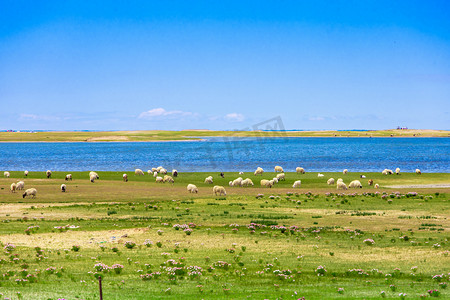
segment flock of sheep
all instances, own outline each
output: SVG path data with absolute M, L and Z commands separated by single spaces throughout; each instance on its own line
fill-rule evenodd
M 155 178 L 156 183 L 174 183 L 174 177 L 178 177 L 178 171 L 174 169 L 172 172 L 172 176 L 166 174 L 169 172 L 161 166 L 147 171 L 147 173 Z M 285 181 L 285 174 L 283 168 L 280 166 L 275 166 L 274 171 L 278 173 L 273 179 L 261 179 L 260 182 L 261 187 L 266 187 L 271 188 L 280 181 Z M 333 178 L 329 178 L 326 183 L 333 186 L 336 182 L 336 187 L 339 190 L 346 190 L 349 188 L 362 188 L 362 183 L 358 180 L 352 180 L 347 187 L 342 178 L 338 178 L 337 181 Z M 236 179 L 229 181 L 229 187 L 243 187 L 254 186 L 253 181 L 249 178 L 244 179 L 241 177 L 236 178 Z M 24 180 L 10 185 L 10 190 L 14 193 L 19 190 L 24 190 L 25 186 Z M 213 186 L 213 194 L 218 195 L 227 195 L 224 186 Z M 37 190 L 33 188 L 25 190 L 22 196 L 35 198 L 37 194 Z M 187 184 L 187 191 L 190 193 L 198 193 L 198 187 L 193 184 Z M 94 183 L 98 179 L 100 178 L 96 172 L 90 171 L 89 176 L 90 182 Z M 213 176 L 209 176 L 205 178 L 204 183 L 209 184 L 214 184 Z M 260 166 L 254 172 L 254 176 L 263 175 L 264 171 Z M 394 174 L 393 170 L 387 169 L 382 170 L 382 175 L 389 175 Z M 143 176 L 146 174 L 140 169 L 135 169 L 135 176 Z M 300 188 L 301 184 L 301 180 L 296 180 L 291 187 L 295 188 Z M 373 180 L 369 178 L 368 183 L 369 186 L 374 186 L 374 188 L 379 188 L 378 184 L 374 184 Z M 305 174 L 304 168 L 298 167 L 296 169 L 297 174 Z M 67 188 L 66 184 L 61 184 L 60 188 L 61 192 L 65 192 Z M 68 174 L 64 177 L 66 181 L 72 180 L 72 174 Z M 125 172 L 123 175 L 123 181 L 128 182 L 128 176 Z M 52 172 L 49 170 L 46 171 L 46 177 L 51 178 Z M 5 170 L 4 177 L 10 178 L 10 173 Z M 395 174 L 400 175 L 400 168 L 395 169 Z M 419 175 L 422 174 L 420 170 L 416 168 L 415 173 Z M 343 172 L 344 176 L 349 172 L 346 168 Z M 24 176 L 28 177 L 28 171 L 24 171 Z M 318 173 L 319 178 L 324 177 L 324 174 Z M 363 175 L 360 175 L 361 178 L 367 178 Z M 243 172 L 239 172 L 239 175 L 243 175 Z M 224 177 L 223 172 L 219 176 Z

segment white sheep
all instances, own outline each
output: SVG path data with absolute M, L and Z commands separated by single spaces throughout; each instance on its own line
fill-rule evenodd
M 17 185 L 16 187 L 16 183 L 12 183 L 10 186 L 10 188 L 11 192 L 15 193 Z
M 198 189 L 196 185 L 192 184 L 188 184 L 187 187 L 187 191 L 191 193 L 198 193 Z
M 38 191 L 34 188 L 29 188 L 31 189 L 27 189 L 22 196 L 23 196 L 23 198 L 27 197 L 28 196 L 32 196 L 32 198 L 36 198 L 37 192 Z
M 127 182 L 128 180 L 128 176 L 125 172 L 123 175 L 123 181 Z
M 324 174 L 318 173 L 318 177 L 320 178 L 324 177 Z
M 382 172 L 383 175 L 392 175 L 393 173 L 393 171 L 389 169 L 384 169 Z
M 295 188 L 300 188 L 301 184 L 301 180 L 298 180 L 294 182 L 292 187 Z
M 277 172 L 284 172 L 283 168 L 280 166 L 275 166 L 274 171 Z
M 10 172 L 6 171 L 4 173 L 4 177 L 9 178 L 10 176 Z
M 278 178 L 276 177 L 275 177 L 271 180 L 275 183 L 274 184 L 279 182 Z
M 90 179 L 93 175 L 95 178 L 95 179 L 99 179 L 99 175 L 95 172 L 93 171 L 92 170 L 89 174 Z
M 165 168 L 161 168 L 159 171 L 160 174 L 167 174 L 167 170 Z
M 421 170 L 420 169 L 416 169 L 415 172 L 416 174 L 421 175 Z
M 242 181 L 244 180 L 240 177 L 238 177 L 238 178 L 232 181 L 230 181 L 229 185 L 232 186 L 242 186 Z
M 213 177 L 212 176 L 208 176 L 207 178 L 206 176 L 204 183 L 211 184 L 213 184 Z
M 155 180 L 156 183 L 163 183 L 163 178 L 159 176 L 157 176 Z
M 66 185 L 65 184 L 61 184 L 61 188 L 60 186 L 61 190 L 61 192 L 66 192 Z
M 94 181 L 99 177 L 94 174 L 91 174 L 90 177 L 90 182 L 93 183 L 94 183 Z
M 66 181 L 71 180 L 72 182 L 72 174 L 67 174 L 65 177 L 65 179 Z
M 262 187 L 267 187 L 271 188 L 273 186 L 274 182 L 273 180 L 268 180 L 264 179 L 260 181 L 261 188 Z
M 304 168 L 300 167 L 296 167 L 296 172 L 298 173 L 305 174 L 305 172 Z
M 277 174 L 276 177 L 278 180 L 279 181 L 285 180 L 285 173 L 279 173 L 281 174 Z
M 344 175 L 348 173 L 348 170 L 346 169 L 344 169 L 343 172 Z
M 158 175 L 158 172 L 155 171 L 153 174 L 153 176 L 155 179 Z
M 360 175 L 360 178 L 365 179 L 367 177 L 364 175 Z
M 157 168 L 153 168 L 151 169 L 152 173 L 157 172 L 158 172 L 158 169 Z
M 351 181 L 348 187 L 351 188 L 362 188 L 361 182 L 358 180 L 354 180 L 352 181 Z
M 337 183 L 342 182 L 343 182 L 343 179 L 342 178 L 338 178 L 337 181 Z
M 29 170 L 25 170 L 24 172 L 24 176 L 27 177 L 29 172 L 27 171 Z
M 144 176 L 144 172 L 140 169 L 135 169 L 135 175 L 140 176 Z
M 337 184 L 337 189 L 340 190 L 347 190 L 347 187 L 345 183 L 341 181 L 338 181 Z
M 161 166 L 160 166 L 156 168 L 156 170 L 159 174 L 161 170 L 161 169 L 165 169 Z
M 169 175 L 165 175 L 163 179 L 164 184 L 165 182 L 174 183 L 174 179 L 170 176 Z
M 178 175 L 178 171 L 175 169 L 172 170 L 172 175 L 173 177 L 177 177 Z
M 154 174 L 153 173 L 152 170 L 147 170 L 147 174 L 150 175 Z
M 251 179 L 250 178 L 246 178 L 246 179 L 242 181 L 242 186 L 254 186 L 254 185 Z
M 46 172 L 46 177 L 49 178 L 51 177 L 52 173 L 52 171 L 48 170 Z
M 240 173 L 239 171 L 239 175 L 243 175 L 245 173 L 241 171 Z
M 219 192 L 219 195 L 225 195 L 226 197 L 226 191 L 224 187 L 222 186 L 214 186 L 213 188 L 213 192 L 216 196 Z
M 335 179 L 334 178 L 330 178 L 327 180 L 327 184 L 329 185 L 333 185 L 335 183 Z
M 374 188 L 378 189 L 379 188 L 379 184 L 376 184 L 375 183 Z
M 400 175 L 400 168 L 396 168 L 395 171 L 396 175 Z
M 262 175 L 264 172 L 265 171 L 261 168 L 259 167 L 255 170 L 254 175 L 257 176 L 258 175 Z
M 23 190 L 25 185 L 26 184 L 22 181 L 20 181 L 16 183 L 16 190 Z

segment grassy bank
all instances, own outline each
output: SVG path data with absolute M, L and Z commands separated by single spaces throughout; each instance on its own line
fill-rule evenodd
M 363 131 L 289 131 L 285 132 L 235 131 L 220 131 L 198 130 L 172 131 L 115 131 L 93 132 L 37 132 L 33 133 L 25 132 L 0 132 L 0 142 L 85 142 L 108 141 L 167 141 L 190 140 L 197 140 L 202 137 L 220 136 L 227 137 L 278 137 L 283 136 L 288 137 L 391 137 L 449 137 L 450 132 L 443 130 L 385 130 Z
M 316 173 L 298 174 L 286 172 L 286 180 L 271 189 L 258 187 L 259 178 L 250 173 L 242 175 L 252 179 L 256 187 L 228 187 L 228 181 L 240 176 L 236 173 L 225 173 L 225 179 L 211 173 L 180 173 L 173 184 L 157 184 L 151 176 L 136 176 L 128 170 L 129 182 L 122 182 L 122 172 L 99 172 L 100 179 L 93 183 L 88 181 L 88 172 L 72 172 L 74 181 L 64 182 L 65 172 L 53 172 L 51 180 L 46 178 L 44 172 L 32 172 L 25 178 L 22 172 L 11 172 L 11 178 L 0 178 L 0 240 L 3 245 L 0 255 L 0 291 L 4 297 L 15 299 L 98 299 L 98 283 L 95 276 L 103 276 L 104 299 L 299 299 L 380 299 L 383 291 L 386 297 L 400 299 L 399 293 L 407 294 L 406 299 L 427 295 L 428 290 L 438 290 L 442 299 L 450 298 L 449 277 L 449 188 L 415 189 L 390 189 L 385 186 L 398 185 L 450 183 L 450 174 L 408 174 L 384 176 L 378 173 L 366 173 L 362 189 L 339 192 L 325 183 L 329 177 L 343 178 L 346 183 L 359 178 L 360 173 L 325 173 L 325 178 L 318 178 Z M 9 184 L 24 179 L 26 188 L 34 187 L 39 191 L 36 199 L 22 199 L 21 191 L 10 193 Z M 213 196 L 211 186 L 202 182 L 207 175 L 214 175 L 214 184 L 225 185 L 227 196 Z M 199 194 L 188 194 L 185 187 L 189 182 L 199 186 Z M 369 177 L 381 185 L 380 190 L 366 185 Z M 298 189 L 291 188 L 293 181 L 301 179 L 303 185 Z M 67 193 L 61 193 L 59 189 L 62 183 L 67 184 Z M 261 177 L 272 178 L 276 174 L 267 172 Z

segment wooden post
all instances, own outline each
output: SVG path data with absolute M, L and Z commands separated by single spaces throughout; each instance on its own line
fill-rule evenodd
M 98 277 L 99 283 L 99 288 L 100 300 L 103 300 L 102 289 L 102 280 L 101 276 Z

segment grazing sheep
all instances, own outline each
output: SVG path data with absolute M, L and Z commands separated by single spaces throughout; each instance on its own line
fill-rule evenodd
M 300 167 L 297 167 L 296 170 L 297 173 L 305 174 L 305 172 L 304 168 Z
M 144 172 L 140 169 L 135 169 L 135 175 L 140 176 L 144 176 Z
M 151 169 L 152 173 L 157 172 L 158 172 L 158 169 L 157 168 L 153 168 Z
M 29 188 L 31 189 L 27 189 L 22 196 L 23 196 L 23 198 L 27 197 L 28 196 L 32 196 L 32 198 L 36 198 L 37 192 L 38 191 L 34 188 Z
M 49 178 L 51 177 L 52 173 L 50 170 L 47 170 L 46 173 L 46 177 Z
M 301 184 L 301 180 L 298 180 L 294 182 L 292 187 L 295 188 L 300 188 Z
M 163 183 L 163 178 L 159 176 L 157 176 L 155 182 L 158 183 Z
M 211 184 L 213 184 L 213 177 L 212 176 L 208 176 L 207 178 L 206 176 L 204 183 Z
M 89 176 L 91 179 L 92 175 L 95 176 L 95 179 L 99 179 L 99 176 L 96 172 L 92 171 L 89 173 Z
M 61 192 L 66 192 L 66 185 L 65 184 L 61 184 Z
M 275 177 L 271 180 L 275 183 L 274 184 L 279 182 L 278 178 L 276 177 Z
M 218 175 L 221 176 L 223 179 L 224 177 L 224 173 L 222 172 Z
M 283 168 L 280 166 L 275 166 L 274 171 L 277 172 L 284 172 Z
M 254 185 L 251 179 L 250 178 L 246 178 L 246 179 L 242 181 L 242 186 L 254 186 Z
M 360 178 L 365 179 L 367 177 L 364 175 L 360 175 Z
M 273 180 L 268 180 L 264 179 L 260 181 L 261 188 L 262 187 L 267 187 L 271 188 L 273 186 L 274 182 Z
M 93 183 L 94 183 L 94 181 L 99 177 L 94 174 L 91 174 L 90 177 L 90 182 Z
M 239 171 L 239 175 L 243 175 L 245 173 L 241 171 L 240 173 Z
M 155 171 L 153 174 L 153 178 L 154 176 L 155 178 L 158 176 L 158 172 Z
M 65 177 L 65 179 L 66 181 L 71 180 L 72 182 L 72 174 L 67 174 Z
M 159 171 L 160 174 L 165 174 L 163 175 L 167 174 L 167 170 L 165 168 L 161 168 Z
M 174 183 L 174 179 L 171 177 L 173 176 L 165 175 L 163 179 L 164 184 L 165 182 Z
M 416 174 L 421 175 L 421 170 L 420 169 L 416 169 L 415 172 Z
M 383 175 L 392 175 L 393 173 L 393 171 L 389 169 L 384 169 L 382 172 Z
M 23 190 L 24 188 L 25 183 L 22 181 L 20 181 L 16 183 L 16 190 Z
M 25 170 L 24 172 L 24 176 L 27 177 L 29 172 L 27 171 L 29 170 Z
M 160 169 L 165 169 L 161 166 L 160 166 L 156 168 L 156 170 L 158 173 L 162 170 Z
M 348 187 L 351 188 L 362 188 L 362 186 L 359 180 L 354 180 L 351 182 L 350 183 Z
M 172 170 L 172 175 L 173 177 L 177 177 L 178 175 L 178 171 L 175 169 Z
M 123 181 L 127 182 L 128 180 L 128 176 L 125 172 L 123 175 Z
M 276 177 L 278 180 L 279 181 L 283 180 L 284 182 L 285 178 L 285 173 L 279 173 L 281 174 L 277 174 Z
M 368 185 L 371 186 L 373 185 L 374 181 L 371 179 L 368 180 Z
M 4 173 L 4 177 L 9 178 L 10 176 L 10 172 L 6 171 Z
M 338 178 L 337 181 L 337 183 L 342 182 L 343 182 L 343 179 L 342 178 Z
M 330 178 L 327 180 L 327 184 L 329 185 L 333 185 L 335 183 L 335 179 L 334 178 Z
M 10 188 L 11 192 L 15 193 L 17 185 L 16 187 L 16 183 L 12 183 L 10 186 Z
M 340 190 L 347 190 L 347 187 L 345 183 L 341 181 L 338 181 L 337 184 L 337 189 Z
M 379 188 L 379 184 L 375 184 L 374 188 L 378 189 Z
M 153 173 L 152 170 L 147 170 L 147 174 L 150 175 L 154 174 Z
M 396 168 L 395 171 L 396 175 L 400 175 L 400 168 Z
M 225 195 L 226 197 L 226 191 L 224 187 L 222 186 L 214 186 L 213 188 L 213 192 L 216 196 L 219 192 L 219 195 Z
M 318 177 L 320 178 L 324 177 L 324 174 L 318 173 Z
M 238 178 L 232 181 L 232 185 L 230 186 L 242 186 L 243 177 L 242 179 L 242 177 L 238 177 Z
M 198 189 L 196 185 L 192 184 L 188 184 L 187 187 L 187 191 L 191 193 L 198 193 Z
M 344 175 L 348 173 L 348 170 L 346 169 L 344 169 L 343 172 Z
M 258 167 L 255 171 L 254 173 L 255 177 L 257 175 L 262 175 L 264 171 L 262 168 Z

